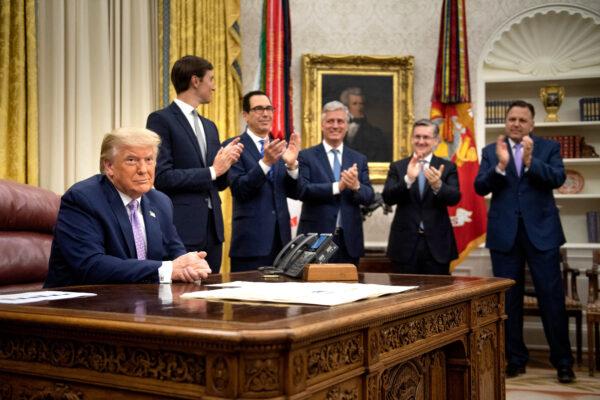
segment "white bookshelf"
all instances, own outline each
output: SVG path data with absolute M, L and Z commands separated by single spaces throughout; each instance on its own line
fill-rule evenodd
M 600 62 L 589 52 L 574 53 L 574 49 L 581 49 L 586 37 L 600 33 L 600 16 L 589 10 L 576 5 L 561 6 L 549 5 L 532 9 L 514 18 L 513 24 L 496 33 L 487 43 L 479 66 L 477 84 L 476 137 L 479 153 L 482 147 L 495 141 L 504 131 L 504 124 L 485 124 L 485 103 L 489 101 L 510 100 L 524 100 L 534 105 L 536 112 L 534 134 L 540 136 L 579 135 L 600 154 L 600 121 L 580 121 L 579 99 L 586 97 L 600 97 Z M 575 194 L 554 193 L 560 212 L 562 225 L 567 239 L 566 247 L 576 249 L 600 249 L 599 243 L 588 243 L 586 211 L 600 211 L 600 158 L 564 158 L 565 169 L 578 172 L 584 178 L 584 185 L 581 191 Z M 559 122 L 545 122 L 546 112 L 539 97 L 540 88 L 551 85 L 564 87 L 565 96 L 558 112 Z M 590 35 L 577 36 L 573 30 L 586 30 Z M 600 49 L 598 44 L 590 42 L 590 46 Z M 521 32 L 529 32 L 524 37 Z M 559 29 L 567 29 L 564 33 Z

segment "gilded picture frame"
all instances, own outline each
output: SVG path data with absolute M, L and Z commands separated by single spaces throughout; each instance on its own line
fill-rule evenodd
M 379 139 L 360 142 L 356 141 L 356 146 L 349 142 L 349 145 L 359 151 L 373 155 L 374 160 L 369 159 L 369 172 L 372 183 L 384 183 L 390 162 L 408 156 L 410 149 L 410 131 L 414 121 L 413 100 L 414 56 L 395 57 L 354 55 L 328 55 L 306 54 L 302 56 L 302 139 L 303 149 L 321 143 L 321 111 L 324 104 L 332 100 L 339 100 L 345 90 L 350 88 L 359 90 L 360 96 L 364 101 L 364 112 L 370 125 L 369 138 Z M 365 145 L 375 147 L 366 149 Z

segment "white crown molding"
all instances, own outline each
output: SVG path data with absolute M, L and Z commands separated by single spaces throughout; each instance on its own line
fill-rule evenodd
M 559 4 L 549 4 L 528 9 L 508 19 L 491 35 L 483 49 L 481 61 L 482 72 L 487 76 L 494 75 L 494 71 L 500 72 L 504 71 L 516 76 L 538 78 L 542 77 L 553 78 L 576 76 L 600 66 L 600 14 L 583 6 Z

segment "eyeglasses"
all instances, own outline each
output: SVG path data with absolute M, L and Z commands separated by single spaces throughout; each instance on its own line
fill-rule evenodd
M 426 136 L 418 135 L 414 135 L 413 138 L 416 141 L 422 140 L 425 141 L 429 141 L 434 139 L 434 137 L 432 136 Z
M 265 113 L 263 112 L 271 113 L 275 111 L 275 108 L 271 106 L 267 106 L 265 107 L 261 106 L 257 106 L 252 108 L 249 110 L 258 113 Z

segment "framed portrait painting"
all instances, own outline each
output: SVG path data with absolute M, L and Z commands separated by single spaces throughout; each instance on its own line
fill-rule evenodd
M 413 84 L 414 58 L 410 56 L 400 57 L 305 54 L 302 59 L 303 75 L 302 93 L 303 97 L 303 148 L 310 147 L 321 142 L 321 111 L 324 104 L 334 100 L 340 101 L 348 107 L 351 117 L 344 144 L 368 156 L 370 177 L 373 183 L 381 183 L 385 180 L 390 162 L 406 156 L 409 152 L 409 134 L 414 119 L 413 110 Z

